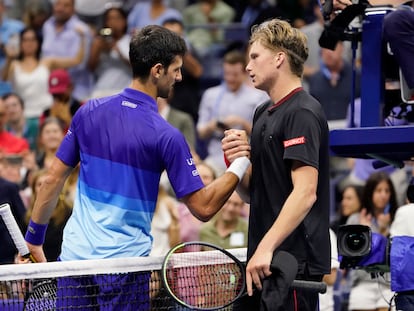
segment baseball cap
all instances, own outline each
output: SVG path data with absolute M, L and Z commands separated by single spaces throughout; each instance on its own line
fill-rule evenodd
M 69 74 L 66 70 L 62 69 L 56 69 L 50 73 L 49 80 L 49 93 L 52 94 L 61 94 L 65 92 L 71 85 L 71 79 Z

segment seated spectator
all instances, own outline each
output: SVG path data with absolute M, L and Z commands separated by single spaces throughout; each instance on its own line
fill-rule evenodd
M 51 16 L 52 10 L 50 1 L 46 0 L 26 0 L 24 6 L 22 15 L 22 19 L 27 28 L 31 28 L 35 30 L 36 34 L 42 39 L 42 29 L 43 25 L 47 19 Z
M 96 79 L 92 93 L 92 97 L 101 97 L 114 94 L 122 90 L 128 86 L 132 78 L 129 62 L 129 44 L 131 37 L 127 33 L 127 13 L 120 7 L 110 7 L 104 12 L 103 19 L 103 27 L 96 35 L 92 42 L 91 53 L 88 63 L 89 68 L 94 74 Z
M 34 151 L 37 150 L 38 128 L 38 122 L 32 119 L 25 119 L 24 114 L 25 105 L 23 100 L 17 94 L 13 93 L 8 93 L 3 96 L 3 100 L 5 103 L 7 108 L 8 120 L 6 126 L 6 130 L 17 137 L 26 139 L 29 144 L 30 150 Z
M 169 102 L 171 106 L 191 115 L 195 124 L 197 123 L 200 98 L 200 79 L 204 70 L 199 57 L 190 42 L 188 41 L 184 31 L 184 26 L 181 20 L 175 19 L 169 19 L 164 21 L 163 26 L 168 29 L 178 34 L 183 37 L 187 44 L 187 51 L 183 58 L 182 74 L 183 78 L 181 82 L 174 85 L 173 92 L 169 98 Z
M 18 49 L 18 34 L 24 27 L 23 22 L 13 19 L 7 17 L 6 12 L 5 0 L 0 0 L 0 43 L 1 41 L 0 48 L 0 70 L 2 70 L 6 59 L 5 48 L 7 47 L 10 49 Z
M 20 34 L 20 49 L 19 53 L 15 55 L 7 49 L 7 62 L 4 69 L 3 76 L 4 79 L 10 81 L 14 91 L 21 97 L 25 103 L 25 117 L 33 122 L 37 122 L 43 111 L 51 106 L 52 102 L 52 98 L 47 89 L 50 71 L 60 68 L 69 68 L 80 64 L 85 54 L 85 41 L 83 33 L 79 32 L 79 35 L 82 39 L 79 50 L 74 57 L 56 57 L 40 58 L 41 39 L 32 28 L 25 28 Z
M 241 214 L 245 203 L 240 197 L 237 192 L 233 192 L 233 193 L 213 219 L 206 223 L 201 225 L 200 234 L 200 241 L 208 242 L 219 246 L 226 249 L 247 247 L 248 229 L 248 224 Z
M 1 177 L 2 165 L 3 158 L 2 160 L 0 156 L 0 200 L 1 204 L 7 203 L 10 204 L 11 210 L 13 215 L 23 233 L 24 225 L 24 217 L 26 210 L 22 200 L 19 194 L 19 186 L 16 184 L 5 179 Z M 0 264 L 9 264 L 14 263 L 15 257 L 17 254 L 17 250 L 11 238 L 7 228 L 2 220 L 0 220 L 0 243 L 1 247 L 0 256 Z
M 68 72 L 62 69 L 58 69 L 51 72 L 49 79 L 49 92 L 53 98 L 53 102 L 52 106 L 44 111 L 40 119 L 41 126 L 46 118 L 51 117 L 55 117 L 59 119 L 63 124 L 66 131 L 68 129 L 72 119 L 72 117 L 78 108 L 77 103 L 72 103 L 73 99 L 71 96 L 73 88 L 72 82 Z
M 338 210 L 338 214 L 335 219 L 331 224 L 331 227 L 336 235 L 338 232 L 339 226 L 345 225 L 350 215 L 358 213 L 362 210 L 362 204 L 363 186 L 357 185 L 349 185 L 345 187 L 342 193 L 342 198 L 340 207 Z
M 268 97 L 266 93 L 251 86 L 246 83 L 247 75 L 245 70 L 246 64 L 246 58 L 243 52 L 236 51 L 232 51 L 227 53 L 224 57 L 222 66 L 223 70 L 223 84 L 206 89 L 202 96 L 199 113 L 199 117 L 197 125 L 197 130 L 199 138 L 207 141 L 207 157 L 203 160 L 214 168 L 217 176 L 221 175 L 226 168 L 223 158 L 223 154 L 221 146 L 221 140 L 224 136 L 224 129 L 236 128 L 245 130 L 250 136 L 252 125 L 253 115 L 257 106 L 266 101 Z
M 178 129 L 184 136 L 193 153 L 195 152 L 196 141 L 196 137 L 195 126 L 193 121 L 190 115 L 184 112 L 174 108 L 168 103 L 169 99 L 159 98 L 157 100 L 158 110 L 161 116 L 165 119 L 172 125 Z
M 153 238 L 153 245 L 151 251 L 150 256 L 163 256 L 174 246 L 180 242 L 180 220 L 178 212 L 178 205 L 179 203 L 174 197 L 170 196 L 164 188 L 160 185 L 157 202 L 151 225 L 151 234 Z
M 7 114 L 7 107 L 5 102 L 0 98 L 0 157 L 6 155 L 22 155 L 29 151 L 29 144 L 25 139 L 17 137 L 6 130 L 6 126 L 8 118 Z
M 343 43 L 339 41 L 334 51 L 324 48 L 321 49 L 321 61 L 319 70 L 308 78 L 307 82 L 309 86 L 309 93 L 319 101 L 325 112 L 328 121 L 333 120 L 346 120 L 348 106 L 351 100 L 353 81 L 353 70 L 351 64 L 343 58 Z M 360 89 L 359 85 L 360 77 L 360 73 L 356 72 L 355 94 L 356 98 L 360 96 Z
M 36 160 L 38 168 L 49 168 L 53 160 L 57 150 L 61 143 L 65 135 L 65 131 L 62 122 L 57 118 L 52 116 L 45 119 L 45 121 L 41 124 L 39 134 L 39 150 L 38 156 Z
M 231 23 L 235 17 L 235 10 L 230 6 L 221 0 L 198 0 L 197 2 L 188 6 L 183 12 L 183 22 L 186 27 L 191 28 L 188 32 L 188 38 L 190 42 L 202 58 L 212 51 L 211 48 L 218 44 L 223 44 L 224 36 L 222 27 Z
M 153 24 L 158 25 L 162 25 L 166 19 L 176 19 L 181 20 L 182 16 L 180 12 L 172 8 L 167 5 L 165 0 L 152 0 L 145 2 L 137 2 L 128 16 L 128 26 L 129 34 L 145 26 Z

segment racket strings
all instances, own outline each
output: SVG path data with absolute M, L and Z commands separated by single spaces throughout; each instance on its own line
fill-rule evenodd
M 181 251 L 180 256 L 172 256 L 168 262 L 167 271 L 167 282 L 171 292 L 175 297 L 186 305 L 197 308 L 204 309 L 212 309 L 231 304 L 238 296 L 244 288 L 244 277 L 241 266 L 236 263 L 227 255 L 215 249 L 203 248 L 203 252 L 200 253 L 198 248 L 193 251 L 187 247 L 185 257 Z

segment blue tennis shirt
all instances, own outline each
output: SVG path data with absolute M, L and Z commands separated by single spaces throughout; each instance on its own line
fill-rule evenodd
M 103 98 L 90 100 L 79 109 L 73 119 L 70 127 L 57 153 L 57 157 L 67 165 L 74 167 L 80 162 L 80 170 L 73 212 L 64 230 L 62 249 L 60 260 L 72 260 L 141 256 L 149 255 L 151 247 L 150 226 L 156 203 L 161 172 L 166 170 L 173 188 L 178 198 L 198 190 L 204 186 L 196 169 L 188 146 L 182 134 L 168 123 L 159 115 L 156 102 L 152 97 L 136 90 L 127 88 L 119 94 Z

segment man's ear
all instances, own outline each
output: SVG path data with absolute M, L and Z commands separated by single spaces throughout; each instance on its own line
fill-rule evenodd
M 151 75 L 155 78 L 157 79 L 160 78 L 163 73 L 164 69 L 164 66 L 160 63 L 156 63 L 151 69 Z

